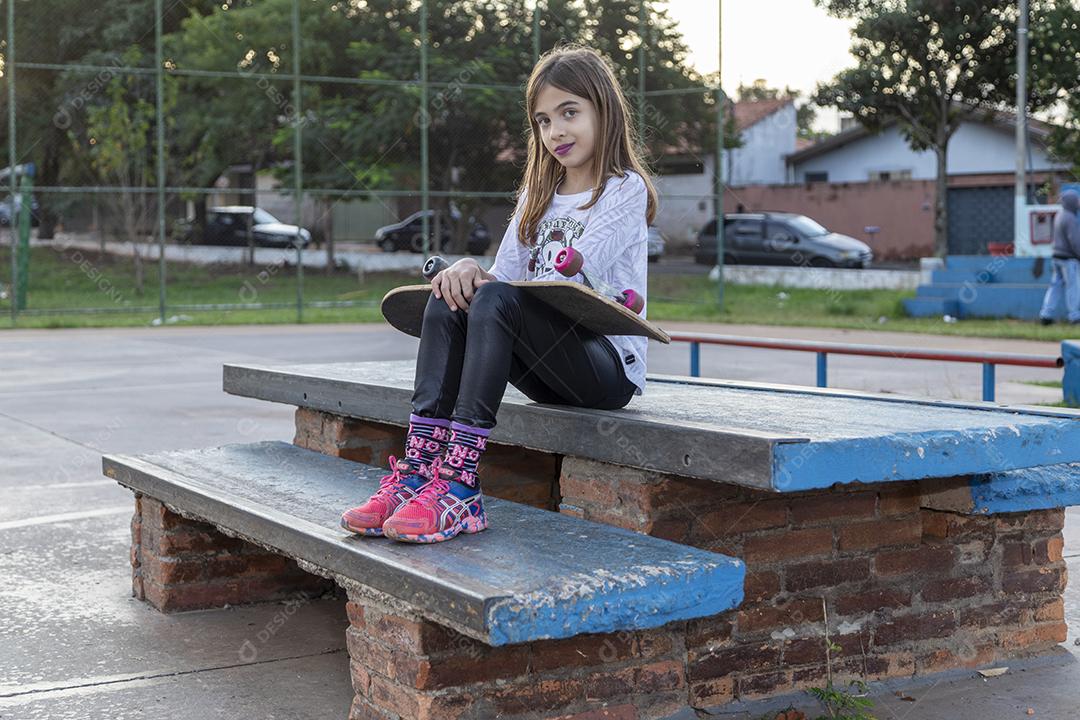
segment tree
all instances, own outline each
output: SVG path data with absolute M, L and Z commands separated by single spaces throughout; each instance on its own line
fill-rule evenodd
M 144 274 L 139 242 L 147 239 L 151 213 L 156 206 L 149 192 L 157 155 L 153 132 L 156 107 L 146 96 L 153 97 L 153 84 L 145 76 L 117 75 L 110 80 L 103 92 L 104 98 L 87 109 L 86 137 L 71 131 L 72 146 L 79 152 L 81 142 L 88 144 L 90 165 L 106 185 L 119 186 L 121 190 L 107 194 L 105 198 L 122 224 L 124 238 L 132 244 L 135 266 L 135 291 L 142 296 Z M 143 55 L 137 47 L 132 47 L 123 56 L 125 65 L 137 65 Z M 173 93 L 166 93 L 165 112 L 171 109 Z
M 841 72 L 832 82 L 818 86 L 814 101 L 852 113 L 862 125 L 874 133 L 895 122 L 914 150 L 933 150 L 937 163 L 937 182 L 935 208 L 935 253 L 940 256 L 947 254 L 947 151 L 950 140 L 962 122 L 986 112 L 1008 108 L 1015 95 L 1015 59 L 1017 11 L 1013 3 L 991 4 L 978 0 L 814 0 L 816 4 L 836 16 L 856 19 L 852 52 L 857 62 L 855 67 Z M 1036 106 L 1041 96 L 1034 96 Z
M 1033 20 L 1031 28 L 1031 72 L 1034 92 L 1042 96 L 1046 104 L 1059 100 L 1064 120 L 1050 134 L 1050 149 L 1057 157 L 1072 163 L 1074 175 L 1080 172 L 1080 9 L 1066 3 L 1059 3 L 1049 8 Z

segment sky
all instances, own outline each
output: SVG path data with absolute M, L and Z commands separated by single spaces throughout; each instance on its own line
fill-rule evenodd
M 762 77 L 770 87 L 790 87 L 809 93 L 820 80 L 828 80 L 841 70 L 854 64 L 849 51 L 851 22 L 830 17 L 810 0 L 727 0 L 723 5 L 723 57 L 722 78 L 725 88 L 734 93 L 739 83 L 748 84 Z M 715 72 L 717 65 L 717 16 L 718 0 L 668 0 L 669 15 L 676 20 L 691 52 L 689 60 L 700 72 Z

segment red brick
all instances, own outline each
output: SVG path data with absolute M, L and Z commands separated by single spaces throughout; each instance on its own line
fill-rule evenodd
M 357 695 L 368 696 L 370 689 L 370 675 L 367 669 L 364 665 L 354 660 L 350 660 L 350 676 L 353 689 Z
M 994 649 L 992 645 L 982 645 L 978 647 L 971 647 L 968 653 L 955 652 L 948 648 L 937 648 L 920 652 L 916 657 L 916 667 L 919 673 L 932 673 L 961 668 L 972 668 L 987 664 L 993 661 L 994 655 Z
M 686 647 L 695 649 L 725 643 L 731 639 L 734 627 L 733 612 L 700 619 L 692 620 L 687 623 L 686 636 Z
M 792 675 L 789 670 L 740 676 L 738 683 L 738 691 L 740 700 L 771 695 L 781 694 L 792 689 Z
M 507 680 L 526 675 L 529 671 L 529 652 L 527 646 L 517 645 L 494 648 L 485 648 L 484 652 L 474 655 L 460 654 L 443 657 L 435 660 L 420 660 L 418 673 L 411 683 L 413 687 L 422 690 L 436 690 L 475 683 L 484 683 L 496 680 Z M 408 679 L 405 675 L 401 677 L 403 682 Z
M 626 632 L 601 635 L 585 635 L 559 640 L 550 640 L 538 641 L 530 644 L 532 670 L 539 673 L 557 670 L 563 667 L 584 667 L 618 662 L 635 657 L 634 633 Z
M 980 629 L 990 627 L 1014 626 L 1022 621 L 1027 611 L 1017 602 L 1009 600 L 958 609 L 959 620 L 962 626 Z
M 690 704 L 695 707 L 708 707 L 726 704 L 734 700 L 735 696 L 735 675 L 726 676 L 695 683 L 690 687 Z
M 688 663 L 688 679 L 692 682 L 724 677 L 733 673 L 742 673 L 778 669 L 781 657 L 781 645 L 773 641 L 752 645 L 743 645 L 727 648 L 710 653 Z
M 956 549 L 950 546 L 922 546 L 914 549 L 883 551 L 877 555 L 874 562 L 876 574 L 885 577 L 914 573 L 921 573 L 925 574 L 936 573 L 941 574 L 950 572 L 956 563 Z
M 836 609 L 840 616 L 852 616 L 876 612 L 883 609 L 893 609 L 911 606 L 912 594 L 910 590 L 903 588 L 882 588 L 874 587 L 863 592 L 841 595 L 835 599 Z
M 1064 522 L 1064 508 L 1045 510 L 994 515 L 996 530 L 1003 533 L 1013 531 L 1046 532 L 1055 534 L 1061 532 Z
M 398 715 L 410 718 L 418 716 L 418 698 L 415 692 L 379 675 L 371 675 L 370 690 L 370 698 L 373 704 L 382 709 L 387 710 Z
M 1035 622 L 1060 621 L 1064 621 L 1064 604 L 1063 599 L 1059 597 L 1037 607 L 1033 613 L 1033 618 Z
M 354 696 L 350 710 L 349 720 L 399 720 L 398 715 L 388 713 L 383 710 L 376 707 L 366 698 L 359 696 Z
M 554 720 L 638 720 L 639 717 L 637 709 L 634 705 L 624 704 L 623 705 L 615 706 L 566 715 L 560 716 Z
M 946 602 L 970 597 L 989 592 L 992 586 L 988 579 L 977 576 L 970 577 L 932 580 L 925 585 L 920 592 L 921 599 L 926 602 Z
M 949 525 L 948 513 L 929 510 L 923 510 L 921 514 L 922 528 L 923 537 L 934 539 L 944 539 L 948 537 Z
M 880 491 L 878 500 L 879 514 L 884 517 L 910 514 L 918 512 L 920 508 L 921 498 L 921 492 L 917 483 L 909 483 L 902 486 Z
M 806 623 L 821 622 L 825 616 L 820 598 L 797 598 L 781 604 L 747 607 L 737 611 L 737 628 L 740 635 L 771 630 Z
M 1047 549 L 1046 562 L 1049 563 L 1063 562 L 1063 538 L 1059 536 L 1051 538 L 1047 541 Z
M 823 586 L 835 586 L 845 583 L 865 580 L 870 574 L 869 558 L 853 558 L 805 563 L 788 567 L 785 572 L 785 588 L 792 593 Z
M 876 493 L 861 492 L 859 493 L 834 493 L 792 500 L 791 505 L 792 522 L 796 525 L 804 525 L 841 520 L 867 519 L 874 517 L 877 503 Z
M 680 688 L 685 686 L 684 667 L 681 661 L 667 660 L 636 667 L 632 666 L 608 673 L 597 673 L 587 677 L 584 682 L 586 697 L 603 699 L 614 698 L 622 698 L 636 694 L 651 694 Z
M 780 592 L 781 587 L 779 575 L 772 571 L 757 571 L 747 570 L 744 582 L 744 602 L 753 603 L 767 601 Z
M 956 628 L 957 624 L 953 612 L 944 610 L 893 618 L 893 621 L 882 623 L 874 629 L 874 644 L 880 647 L 924 639 L 945 637 L 951 634 Z
M 522 715 L 533 717 L 540 717 L 559 710 L 584 697 L 585 688 L 582 680 L 575 677 L 569 677 L 558 679 L 535 679 L 523 684 L 499 685 L 485 692 L 484 699 L 490 702 L 494 713 L 489 713 L 491 717 Z
M 761 564 L 810 557 L 831 555 L 833 548 L 833 534 L 831 528 L 823 527 L 798 530 L 786 530 L 745 538 L 742 556 L 747 564 Z
M 1059 593 L 1063 592 L 1066 582 L 1066 573 L 1064 568 L 1050 568 L 1044 567 L 1035 570 L 1008 573 L 1002 576 L 1002 590 L 1007 593 L 1019 593 L 1026 594 L 1033 593 L 1052 592 Z
M 842 551 L 863 550 L 898 545 L 918 545 L 922 536 L 922 525 L 918 518 L 880 520 L 848 525 L 840 528 L 838 534 L 838 549 Z
M 1067 639 L 1068 627 L 1064 622 L 1054 622 L 1020 630 L 999 632 L 999 637 L 1002 649 L 1007 650 L 1023 650 L 1032 651 L 1049 647 L 1063 642 Z
M 1031 544 L 1026 542 L 1010 542 L 1002 544 L 1002 565 L 1009 566 L 1029 565 L 1033 564 L 1033 554 Z
M 757 500 L 749 502 L 734 502 L 726 504 L 720 508 L 700 515 L 693 529 L 693 536 L 708 540 L 724 538 L 764 529 L 783 527 L 788 523 L 787 500 Z
M 441 693 L 437 695 L 422 694 L 418 698 L 419 711 L 416 720 L 464 720 L 475 717 L 474 710 L 478 700 L 471 693 L 463 691 L 458 691 L 451 693 Z
M 388 611 L 381 610 L 368 605 L 365 609 L 365 622 L 368 633 L 386 645 L 404 650 L 419 655 L 429 654 L 447 650 L 460 650 L 477 642 L 460 635 L 455 631 L 427 620 L 407 618 Z
M 358 629 L 362 629 L 365 627 L 364 612 L 364 607 L 349 600 L 346 604 L 346 612 L 351 626 Z

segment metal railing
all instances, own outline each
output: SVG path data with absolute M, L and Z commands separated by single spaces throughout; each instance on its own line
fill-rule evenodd
M 849 355 L 915 360 L 930 360 L 967 363 L 977 363 L 982 365 L 982 400 L 992 402 L 995 398 L 996 365 L 1003 365 L 1051 368 L 1061 368 L 1065 365 L 1061 356 L 948 350 L 921 350 L 898 346 L 841 343 L 738 336 L 716 334 L 674 333 L 670 335 L 672 342 L 690 342 L 690 376 L 700 377 L 700 348 L 702 344 L 735 346 L 816 353 L 816 387 L 827 387 L 828 354 Z

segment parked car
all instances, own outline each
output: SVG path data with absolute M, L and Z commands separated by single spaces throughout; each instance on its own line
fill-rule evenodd
M 12 205 L 11 196 L 7 194 L 0 202 L 0 226 L 6 227 L 10 226 L 12 219 Z M 30 218 L 32 227 L 38 227 L 40 223 L 40 207 L 36 197 L 31 196 L 31 214 Z M 18 211 L 20 201 L 18 199 L 15 204 Z
M 793 213 L 765 212 L 761 213 L 737 213 L 724 215 L 724 264 L 807 265 L 818 267 L 866 268 L 872 264 L 873 250 L 861 240 L 830 231 L 807 216 Z M 716 265 L 716 221 L 712 220 L 703 227 L 698 236 L 695 253 L 695 262 L 708 265 Z
M 419 211 L 399 222 L 377 229 L 375 233 L 376 244 L 385 252 L 393 252 L 403 250 L 418 253 L 423 252 L 423 243 L 422 220 L 425 212 Z M 473 217 L 469 217 L 470 228 L 467 243 L 467 252 L 472 255 L 484 255 L 491 245 L 491 235 L 487 225 Z M 451 242 L 451 227 L 445 220 L 440 223 L 440 239 L 436 243 L 434 238 L 436 211 L 428 210 L 429 251 L 439 252 Z M 458 221 L 462 215 L 452 207 L 451 218 Z
M 202 244 L 211 245 L 248 246 L 248 226 L 250 218 L 254 245 L 260 247 L 290 247 L 296 245 L 298 231 L 301 247 L 307 247 L 311 241 L 311 235 L 308 230 L 289 224 L 284 224 L 264 209 L 250 206 L 223 206 L 208 208 L 206 226 L 203 233 Z M 180 235 L 182 243 L 189 244 L 196 242 L 194 220 L 190 219 L 183 223 Z
M 649 226 L 647 243 L 648 245 L 648 262 L 654 263 L 659 261 L 664 253 L 666 240 L 662 233 L 655 226 Z

